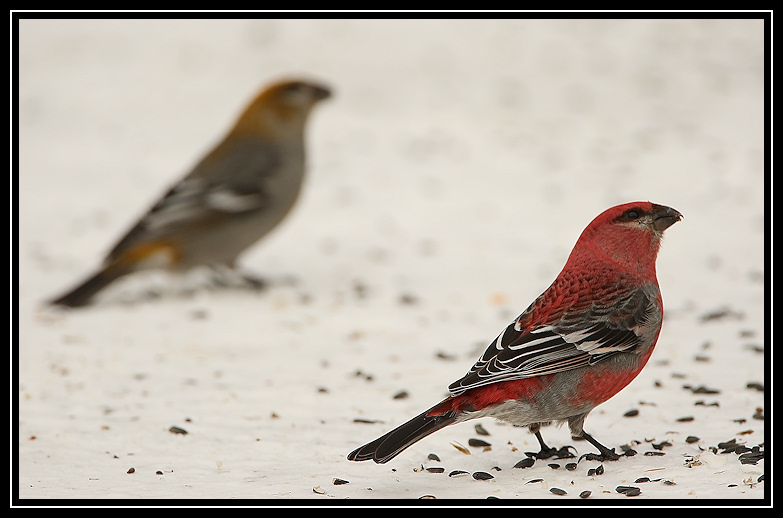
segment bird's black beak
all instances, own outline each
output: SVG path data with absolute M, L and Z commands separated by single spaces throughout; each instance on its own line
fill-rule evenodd
M 314 97 L 319 100 L 330 98 L 333 95 L 330 89 L 324 86 L 320 85 L 314 85 L 313 89 L 314 93 Z
M 657 232 L 662 232 L 675 223 L 681 220 L 683 216 L 680 212 L 670 207 L 659 205 L 655 205 L 655 210 L 653 214 L 653 226 Z

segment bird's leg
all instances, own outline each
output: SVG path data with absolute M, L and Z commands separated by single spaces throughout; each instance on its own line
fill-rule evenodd
M 608 461 L 618 460 L 622 455 L 615 453 L 614 448 L 610 449 L 600 443 L 587 433 L 582 430 L 582 437 L 598 449 L 601 454 L 588 453 L 581 456 L 580 459 L 585 458 L 589 460 Z
M 212 279 L 212 283 L 219 288 L 247 288 L 253 290 L 262 290 L 268 287 L 268 283 L 265 279 L 258 277 L 251 273 L 243 271 L 239 268 L 232 264 L 225 265 L 221 264 L 212 267 L 213 274 Z
M 240 278 L 244 281 L 245 285 L 251 289 L 258 290 L 262 290 L 267 288 L 269 283 L 265 279 L 256 276 L 251 273 L 245 272 L 240 272 Z

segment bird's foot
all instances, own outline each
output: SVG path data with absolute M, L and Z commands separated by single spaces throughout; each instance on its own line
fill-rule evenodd
M 616 461 L 623 457 L 628 457 L 636 455 L 636 451 L 632 449 L 628 449 L 622 453 L 616 453 L 614 448 L 611 449 L 604 447 L 599 449 L 600 453 L 587 453 L 580 456 L 579 461 L 584 459 L 598 461 Z
M 573 446 L 563 446 L 559 449 L 551 447 L 542 447 L 539 453 L 527 454 L 539 460 L 549 459 L 553 457 L 558 459 L 573 458 L 576 456 L 569 450 L 574 447 Z
M 583 431 L 581 436 L 599 450 L 599 454 L 591 453 L 583 454 L 579 460 L 585 459 L 603 461 L 615 461 L 624 456 L 631 456 L 636 454 L 635 450 L 629 449 L 621 454 L 615 452 L 614 448 L 610 449 L 605 446 Z

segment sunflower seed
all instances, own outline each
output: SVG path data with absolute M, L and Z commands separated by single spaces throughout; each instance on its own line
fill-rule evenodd
M 523 459 L 516 463 L 513 467 L 516 468 L 525 468 L 533 466 L 535 462 L 535 459 L 531 457 L 526 457 L 528 458 Z
M 470 438 L 468 441 L 468 445 L 470 446 L 477 447 L 487 447 L 491 446 L 491 444 L 483 440 L 474 438 Z

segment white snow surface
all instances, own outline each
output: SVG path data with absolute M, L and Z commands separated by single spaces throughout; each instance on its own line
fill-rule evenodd
M 12 215 L 18 223 L 16 328 L 12 335 L 12 503 L 33 504 L 223 505 L 235 500 L 251 505 L 414 504 L 427 495 L 440 501 L 502 499 L 509 505 L 581 504 L 580 494 L 589 490 L 588 500 L 654 505 L 658 498 L 719 504 L 766 502 L 765 459 L 746 464 L 718 444 L 732 440 L 765 451 L 766 258 L 764 21 L 760 19 L 253 19 L 241 15 L 234 19 L 23 19 L 19 21 L 18 171 Z M 504 327 L 553 281 L 584 226 L 609 205 L 644 199 L 677 208 L 685 218 L 667 231 L 657 265 L 665 307 L 664 327 L 649 365 L 628 387 L 588 416 L 585 429 L 608 447 L 632 446 L 639 454 L 612 463 L 573 459 L 538 461 L 528 469 L 513 466 L 539 446 L 530 432 L 485 418 L 448 427 L 417 443 L 387 464 L 349 462 L 346 454 L 437 403 Z M 134 275 L 107 289 L 93 306 L 68 312 L 45 303 L 93 271 L 115 240 L 222 136 L 244 105 L 263 85 L 284 76 L 315 78 L 333 87 L 335 96 L 315 110 L 307 131 L 308 175 L 298 206 L 277 230 L 240 258 L 243 268 L 271 281 L 268 290 L 214 286 L 208 273 Z M 595 450 L 586 442 L 572 440 L 566 428 L 546 427 L 542 433 L 551 446 L 573 445 L 579 455 Z M 618 493 L 617 486 L 639 487 L 638 497 Z M 470 438 L 484 439 L 491 447 L 468 446 Z M 473 479 L 475 472 L 490 473 L 490 480 Z

